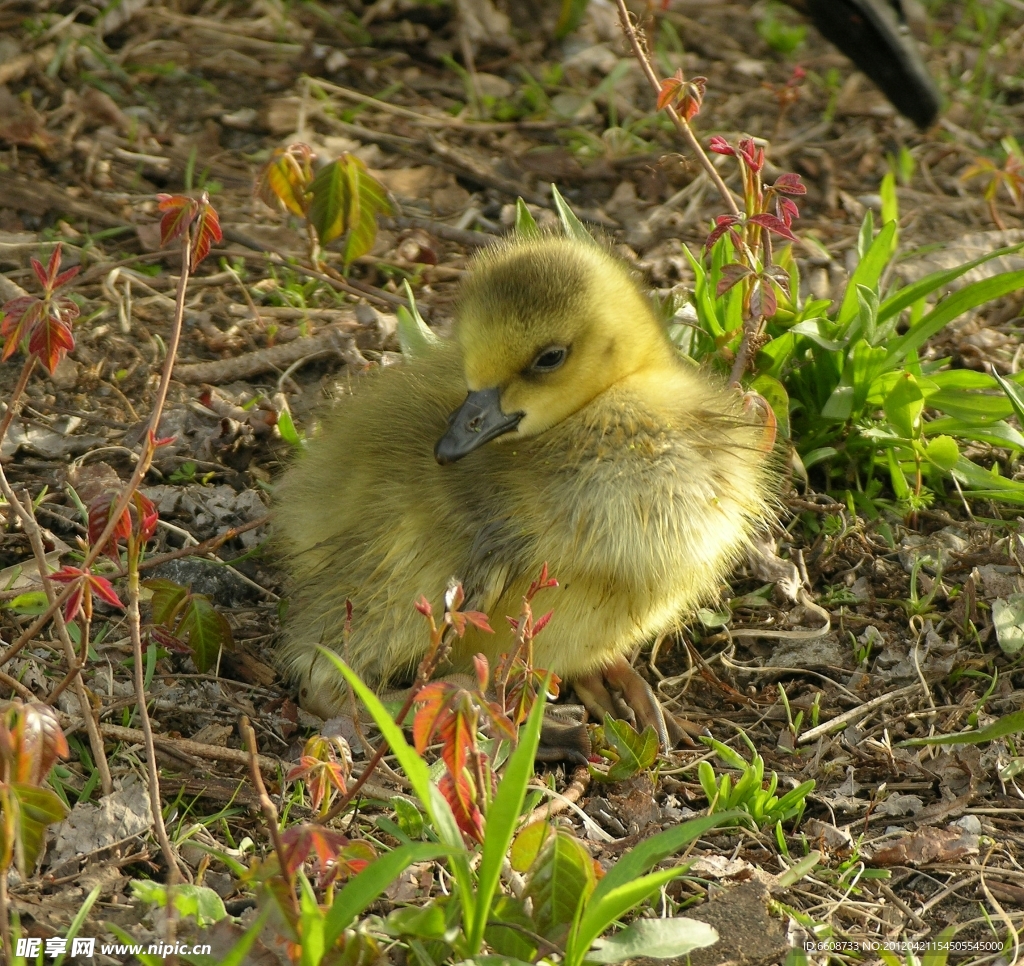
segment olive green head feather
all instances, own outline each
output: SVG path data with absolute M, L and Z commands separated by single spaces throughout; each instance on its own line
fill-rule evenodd
M 623 264 L 597 246 L 565 238 L 545 237 L 528 239 L 516 238 L 487 251 L 477 259 L 462 291 L 456 325 L 456 338 L 461 348 L 469 397 L 456 413 L 436 452 L 440 462 L 450 462 L 491 439 L 511 440 L 538 435 L 574 413 L 617 382 L 647 368 L 658 369 L 670 363 L 673 350 L 649 302 Z

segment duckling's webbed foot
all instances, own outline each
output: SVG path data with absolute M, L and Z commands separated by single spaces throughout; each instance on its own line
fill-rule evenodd
M 636 672 L 625 658 L 621 656 L 602 670 L 574 680 L 573 685 L 577 695 L 592 716 L 601 721 L 605 713 L 628 721 L 640 729 L 650 726 L 654 728 L 662 748 L 669 749 L 681 740 L 685 740 L 685 733 L 677 721 L 664 711 L 649 684 Z M 618 701 L 609 689 L 608 684 L 622 695 Z

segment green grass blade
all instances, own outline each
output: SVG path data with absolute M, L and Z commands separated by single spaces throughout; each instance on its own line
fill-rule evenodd
M 459 888 L 464 923 L 467 931 L 472 930 L 476 915 L 475 897 L 468 857 L 459 828 L 449 805 L 431 779 L 428 766 L 408 743 L 401 730 L 372 690 L 368 688 L 337 654 L 326 648 L 318 649 L 331 660 L 353 688 L 358 698 L 368 711 L 398 760 L 425 810 L 442 843 L 450 849 L 449 860 Z
M 493 896 L 499 882 L 500 872 L 511 842 L 524 801 L 529 780 L 533 773 L 534 759 L 539 742 L 545 704 L 543 697 L 550 685 L 549 677 L 523 728 L 518 746 L 510 757 L 496 794 L 487 811 L 486 830 L 477 877 L 476 899 L 478 910 L 474 933 L 469 937 L 469 955 L 475 954 L 480 948 Z
M 999 249 L 953 268 L 934 272 L 897 292 L 881 304 L 878 315 L 879 323 L 909 307 L 920 299 L 945 286 L 975 268 L 998 257 L 1015 253 L 1024 248 L 1024 242 Z
M 542 236 L 536 222 L 523 199 L 518 197 L 516 203 L 516 209 L 515 230 L 516 234 L 522 238 L 529 239 L 537 239 Z
M 896 222 L 888 222 L 879 232 L 849 279 L 837 319 L 839 326 L 844 328 L 859 312 L 859 303 L 857 291 L 858 285 L 863 285 L 873 290 L 877 290 L 879 280 L 892 256 L 894 240 L 897 228 Z
M 597 242 L 586 227 L 575 214 L 557 189 L 556 185 L 552 184 L 551 188 L 555 207 L 564 231 L 568 238 L 596 246 Z
M 566 965 L 581 963 L 594 941 L 618 918 L 656 893 L 665 884 L 688 871 L 689 864 L 663 869 L 624 883 L 612 890 L 605 892 L 597 901 L 592 894 L 579 925 L 566 949 Z
M 890 368 L 899 364 L 909 353 L 918 349 L 930 338 L 943 329 L 947 324 L 973 308 L 1024 287 L 1024 270 L 1003 273 L 967 286 L 943 301 L 931 312 L 921 318 L 917 324 L 901 337 L 895 340 L 888 352 L 888 362 Z

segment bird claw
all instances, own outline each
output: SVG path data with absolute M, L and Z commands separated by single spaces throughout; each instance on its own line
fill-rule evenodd
M 686 733 L 672 715 L 664 711 L 649 684 L 635 671 L 624 657 L 620 657 L 601 671 L 574 680 L 573 685 L 578 697 L 597 720 L 602 720 L 605 713 L 630 721 L 641 730 L 648 726 L 653 727 L 662 749 L 667 750 L 679 742 L 687 740 Z M 617 701 L 607 685 L 622 694 L 622 701 Z

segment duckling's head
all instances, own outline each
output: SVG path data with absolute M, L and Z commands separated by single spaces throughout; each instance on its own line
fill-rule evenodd
M 619 381 L 644 369 L 672 365 L 672 348 L 663 327 L 624 265 L 595 244 L 557 237 L 515 238 L 480 255 L 462 289 L 455 332 L 462 352 L 468 397 L 451 416 L 448 429 L 434 447 L 438 463 L 449 464 L 489 441 L 531 437 L 543 433 L 583 407 Z

